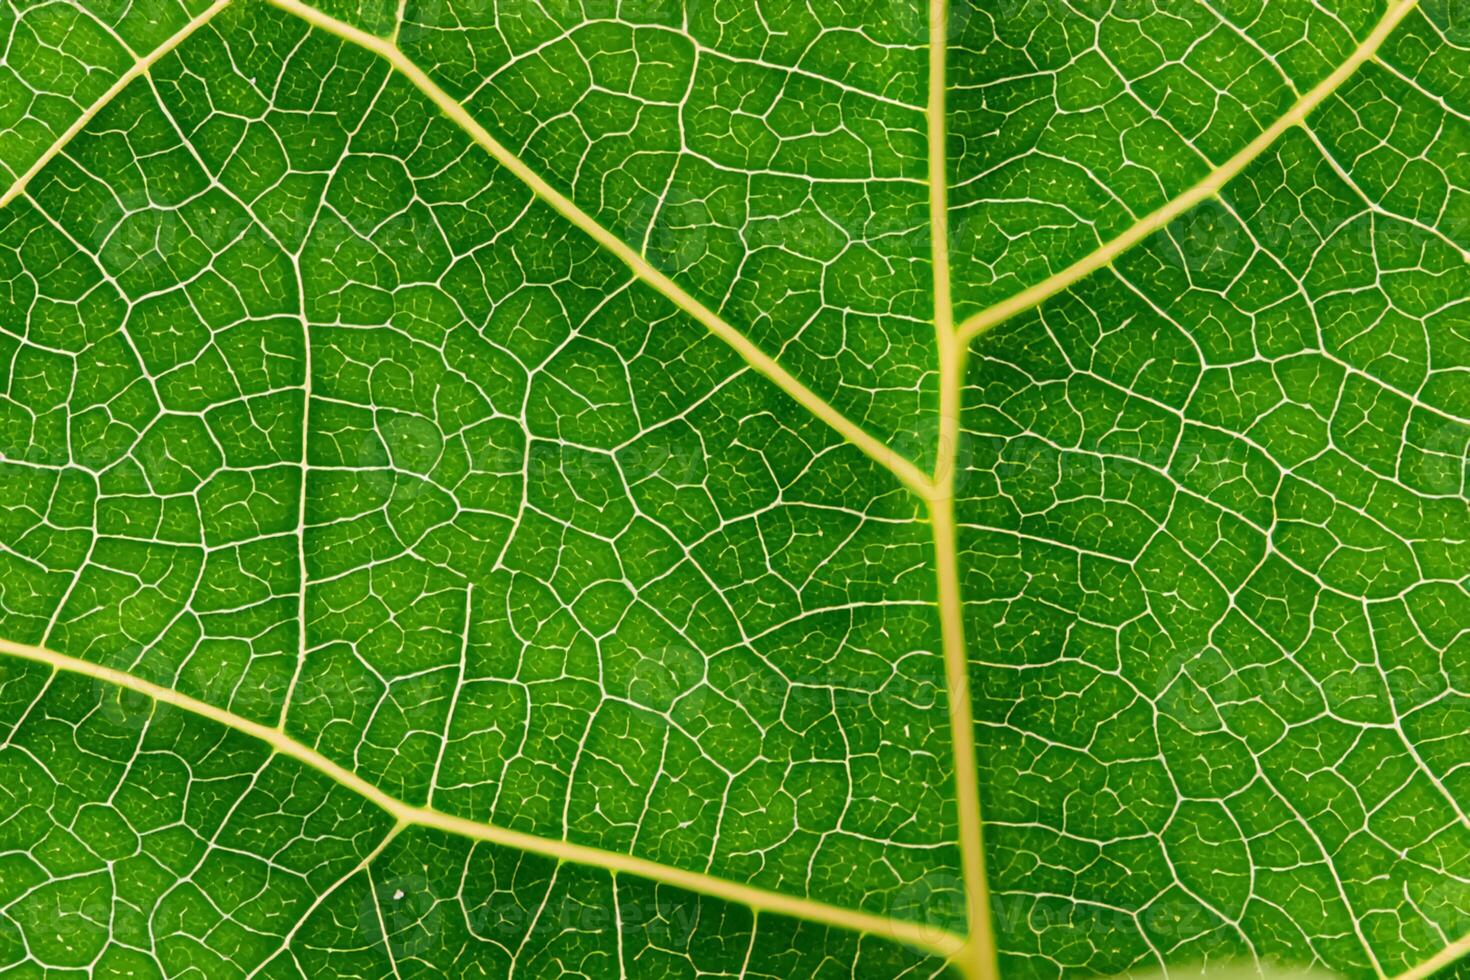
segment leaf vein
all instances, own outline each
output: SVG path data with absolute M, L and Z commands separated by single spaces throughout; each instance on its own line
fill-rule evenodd
M 752 908 L 760 912 L 794 917 L 858 933 L 869 933 L 949 958 L 964 948 L 964 939 L 939 927 L 844 908 L 626 854 L 508 829 L 486 822 L 451 815 L 427 806 L 414 806 L 400 800 L 317 751 L 278 730 L 122 671 L 46 649 L 0 639 L 0 653 L 123 688 L 210 720 L 268 744 L 277 753 L 312 768 L 382 809 L 399 823 L 430 828 L 571 863 L 633 875 Z

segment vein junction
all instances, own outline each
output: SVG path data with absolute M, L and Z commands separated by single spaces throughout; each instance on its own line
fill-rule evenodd
M 964 941 L 944 930 L 825 904 L 631 856 L 521 832 L 440 812 L 431 807 L 407 805 L 315 750 L 272 728 L 133 675 L 47 650 L 0 640 L 0 654 L 111 686 L 199 716 L 266 744 L 270 751 L 307 767 L 392 817 L 391 827 L 348 872 L 349 878 L 370 866 L 405 828 L 413 825 L 563 861 L 645 878 L 670 886 L 744 905 L 763 913 L 790 916 L 861 934 L 870 934 L 906 943 L 948 957 L 958 950 Z M 119 703 L 113 711 L 133 713 L 128 722 L 140 732 L 147 728 L 154 709 Z M 37 687 L 31 707 L 21 717 L 28 720 L 52 693 L 49 679 Z M 312 910 L 330 897 L 330 890 L 323 890 L 312 903 Z M 22 723 L 11 730 L 6 743 L 13 742 Z M 297 920 L 298 930 L 310 910 Z
M 580 210 L 535 184 L 375 54 L 261 5 L 234 5 L 124 89 L 31 180 L 6 213 L 2 247 L 25 268 L 26 358 L 77 381 L 66 411 L 47 417 L 28 402 L 25 444 L 4 447 L 29 532 L 7 537 L 4 555 L 36 583 L 33 599 L 7 603 L 6 625 L 26 651 L 54 650 L 228 713 L 215 719 L 337 767 L 329 776 L 372 772 L 372 802 L 392 820 L 467 834 L 723 894 L 774 917 L 835 915 L 847 928 L 948 955 L 965 918 L 943 798 L 948 775 L 946 720 L 932 708 L 942 670 L 927 611 L 933 600 L 921 506 L 858 443 L 827 426 L 794 384 L 768 384 L 708 321 L 714 315 L 614 248 Z M 79 319 L 56 325 L 47 312 L 64 307 Z
M 475 119 L 514 89 L 515 62 L 454 98 L 405 52 L 416 36 L 402 9 L 382 37 L 293 0 L 272 3 L 323 31 L 291 30 L 255 51 L 207 30 L 172 63 L 139 62 L 6 196 L 18 200 L 4 242 L 33 266 L 42 254 L 66 275 L 35 277 L 32 310 L 67 308 L 90 340 L 80 351 L 37 316 L 25 354 L 90 414 L 56 439 L 44 412 L 31 412 L 27 445 L 3 457 L 26 471 L 24 511 L 42 516 L 4 554 L 37 576 L 37 599 L 15 610 L 19 633 L 84 660 L 13 644 L 10 652 L 160 698 L 252 735 L 373 802 L 391 821 L 640 876 L 759 909 L 895 939 L 959 960 L 977 978 L 994 968 L 982 866 L 962 845 L 980 840 L 955 522 L 965 347 L 984 331 L 1079 283 L 1234 179 L 1366 63 L 1413 5 L 1399 2 L 1343 63 L 1210 175 L 1064 270 L 953 325 L 945 231 L 936 238 L 940 439 L 917 449 L 872 435 L 902 430 L 920 411 L 928 370 L 906 354 L 925 318 L 899 301 L 863 308 L 875 296 L 912 298 L 913 194 L 943 187 L 943 99 L 905 88 L 912 51 L 870 38 L 894 60 L 876 77 L 832 81 L 829 65 L 790 71 L 791 82 L 882 106 L 862 121 L 895 136 L 871 162 L 859 204 L 839 181 L 812 180 L 799 146 L 822 135 L 781 133 L 765 159 L 730 161 L 711 148 L 730 134 L 685 128 L 683 109 L 702 76 L 657 85 L 648 110 L 672 109 L 678 141 L 642 207 L 596 207 L 594 158 L 576 159 L 568 181 L 552 149 L 569 131 L 497 118 L 504 144 Z M 734 78 L 772 64 L 655 29 L 629 42 Z M 782 230 L 819 227 L 837 243 L 828 254 L 769 254 L 752 245 L 762 221 Z M 321 902 L 367 875 L 382 852 L 356 849 Z M 779 202 L 777 214 L 730 217 L 714 207 L 721 196 Z M 910 168 L 900 150 L 906 132 L 928 141 L 930 171 Z M 845 306 L 835 290 L 877 275 L 883 286 Z M 940 818 L 960 759 L 960 826 Z M 949 697 L 953 725 L 934 725 L 935 677 Z M 787 283 L 786 296 L 747 299 L 763 277 Z M 882 219 L 889 229 L 857 249 L 852 229 Z M 831 338 L 882 335 L 879 355 Z M 101 650 L 104 635 L 140 637 L 133 649 Z M 928 226 L 944 229 L 949 209 L 940 192 Z M 263 36 L 288 23 L 251 10 Z M 687 256 L 689 230 L 704 222 L 712 229 Z M 880 884 L 834 878 L 855 865 Z M 769 321 L 802 324 L 794 338 L 773 333 Z M 937 565 L 942 631 L 931 623 Z M 860 368 L 892 384 L 853 385 Z

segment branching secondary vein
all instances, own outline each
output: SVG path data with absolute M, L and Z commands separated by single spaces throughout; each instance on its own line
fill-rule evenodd
M 699 301 L 549 183 L 500 142 L 394 44 L 327 15 L 299 0 L 268 0 L 273 4 L 317 27 L 380 56 L 434 102 L 436 106 L 539 197 L 629 267 L 631 271 L 737 351 L 758 372 L 923 498 L 933 493 L 932 481 L 912 462 L 833 407 L 709 307 Z
M 959 338 L 966 343 L 993 327 L 1041 303 L 1099 269 L 1108 266 L 1122 254 L 1191 209 L 1217 194 L 1226 184 L 1291 128 L 1300 124 L 1366 62 L 1370 60 L 1399 23 L 1417 4 L 1417 0 L 1397 0 L 1378 24 L 1349 57 L 1275 121 L 1208 176 L 1091 253 L 1048 278 L 966 318 L 958 327 Z
M 768 890 L 624 854 L 528 834 L 402 802 L 327 757 L 276 729 L 118 670 L 48 650 L 0 639 L 0 653 L 105 682 L 200 716 L 267 743 L 275 751 L 312 768 L 379 807 L 401 824 L 427 827 L 568 862 L 634 875 L 746 906 L 759 911 L 809 920 L 838 928 L 880 936 L 949 957 L 963 949 L 964 939 L 944 930 L 914 922 L 888 918 Z
M 0 209 L 5 207 L 24 193 L 31 180 L 39 173 L 109 104 L 134 81 L 143 76 L 161 59 L 175 49 L 230 4 L 233 0 L 216 0 L 212 4 L 155 49 L 132 65 L 94 102 L 85 109 L 47 149 L 0 196 Z

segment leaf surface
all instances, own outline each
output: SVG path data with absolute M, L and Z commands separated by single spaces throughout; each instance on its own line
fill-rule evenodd
M 0 161 L 14 178 L 0 214 L 0 644 L 1 960 L 19 970 L 221 976 L 1046 977 L 1177 970 L 1199 962 L 1414 977 L 1457 958 L 1470 912 L 1465 645 L 1467 506 L 1465 64 L 1463 29 L 1444 6 L 954 4 L 489 5 L 461 0 L 237 0 L 221 5 L 24 4 L 7 13 L 6 111 Z

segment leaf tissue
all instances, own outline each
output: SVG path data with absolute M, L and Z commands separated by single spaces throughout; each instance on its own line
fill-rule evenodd
M 0 24 L 0 974 L 23 977 L 1017 980 L 1127 975 L 1429 978 L 1470 950 L 1470 28 L 1453 0 L 9 0 Z

